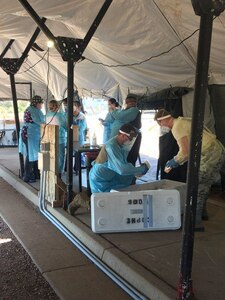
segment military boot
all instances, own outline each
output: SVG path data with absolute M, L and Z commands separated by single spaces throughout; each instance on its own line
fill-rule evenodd
M 86 208 L 88 211 L 90 208 L 90 199 L 87 194 L 86 192 L 79 192 L 74 198 L 70 204 L 69 204 L 68 208 L 68 212 L 70 215 L 74 215 L 77 210 L 81 207 Z

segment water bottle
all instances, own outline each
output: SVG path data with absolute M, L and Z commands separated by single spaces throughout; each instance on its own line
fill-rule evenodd
M 97 141 L 95 133 L 94 133 L 92 137 L 91 147 L 92 146 L 96 146 L 97 145 Z

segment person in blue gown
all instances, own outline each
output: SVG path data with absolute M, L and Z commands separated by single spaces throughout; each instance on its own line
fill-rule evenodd
M 40 96 L 36 95 L 32 99 L 29 107 L 25 110 L 24 115 L 24 121 L 22 127 L 21 127 L 19 148 L 19 152 L 26 156 L 25 166 L 25 170 L 23 180 L 26 182 L 35 182 L 37 178 L 39 180 L 38 163 L 37 165 L 38 159 L 38 153 L 40 150 L 40 125 L 45 123 L 45 118 L 43 113 L 41 110 L 44 101 Z
M 83 112 L 81 111 L 82 107 L 81 103 L 78 101 L 74 101 L 74 106 L 73 121 L 73 125 L 77 125 L 79 126 L 78 130 L 79 136 L 78 141 L 79 139 L 79 146 L 81 146 L 84 144 L 85 140 L 85 131 L 87 127 L 87 124 L 85 116 Z
M 108 107 L 109 111 L 106 116 L 104 120 L 100 118 L 99 120 L 102 124 L 104 127 L 103 140 L 103 144 L 104 144 L 110 139 L 111 135 L 111 131 L 114 120 L 115 120 L 112 115 L 111 112 L 115 110 L 119 105 L 119 103 L 114 98 L 110 98 L 108 101 Z
M 51 100 L 48 105 L 49 109 L 46 115 L 46 124 L 58 125 L 59 127 L 59 151 L 58 153 L 59 157 L 58 161 L 59 167 L 58 165 L 59 173 L 60 178 L 63 172 L 65 156 L 65 150 L 67 134 L 67 128 L 66 115 L 63 111 L 59 111 L 59 105 L 57 101 L 55 100 Z
M 125 101 L 126 107 L 125 109 L 119 110 L 115 110 L 111 112 L 111 114 L 114 119 L 114 121 L 112 125 L 110 138 L 111 138 L 117 135 L 119 130 L 122 125 L 127 124 L 132 122 L 137 118 L 140 113 L 139 109 L 137 107 L 137 100 L 135 97 L 129 96 L 128 96 Z
M 148 170 L 147 164 L 143 164 L 137 167 L 133 166 L 132 164 L 127 162 L 127 157 L 130 150 L 130 147 L 133 143 L 136 136 L 136 132 L 133 126 L 129 124 L 124 124 L 119 130 L 118 134 L 108 141 L 102 148 L 97 158 L 93 163 L 89 176 L 91 191 L 93 193 L 104 192 L 108 192 L 113 189 L 118 189 L 126 187 L 130 185 L 135 175 L 144 175 Z
M 86 135 L 87 125 L 85 114 L 82 111 L 82 106 L 80 102 L 78 101 L 74 101 L 73 108 L 74 106 L 73 119 L 73 125 L 78 125 L 78 141 L 79 147 L 81 147 L 83 146 L 86 139 Z M 85 163 L 85 157 L 83 153 L 82 152 L 81 159 L 81 163 L 84 167 Z M 75 158 L 74 170 L 77 172 L 78 165 L 77 164 L 77 158 Z
M 142 136 L 140 129 L 141 129 L 141 113 L 137 107 L 137 101 L 136 97 L 128 95 L 126 99 L 125 100 L 125 105 L 126 105 L 125 109 L 118 111 L 116 110 L 112 112 L 112 116 L 115 120 L 112 125 L 111 136 L 111 137 L 115 136 L 118 132 L 119 129 L 123 124 L 128 123 L 130 124 L 134 127 L 138 134 L 134 144 L 131 149 L 128 156 L 128 162 L 130 162 L 135 166 L 138 156 L 139 158 L 139 153 L 141 144 Z

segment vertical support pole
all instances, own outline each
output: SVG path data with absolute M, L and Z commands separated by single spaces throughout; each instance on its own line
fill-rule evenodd
M 67 77 L 68 83 L 67 106 L 68 110 L 67 121 L 67 170 L 67 176 L 66 180 L 67 188 L 66 207 L 64 208 L 67 208 L 69 204 L 72 200 L 73 190 L 72 192 L 73 184 L 73 125 L 73 105 L 74 83 L 74 63 L 71 59 L 67 63 Z
M 16 127 L 17 137 L 18 143 L 19 145 L 19 141 L 20 135 L 19 137 L 20 130 L 20 126 L 18 110 L 17 99 L 16 91 L 15 78 L 14 74 L 11 74 L 10 72 L 10 79 L 12 95 L 13 103 L 14 112 Z M 20 152 L 19 154 L 20 170 L 20 176 L 23 177 L 24 173 L 24 163 L 23 156 Z
M 188 163 L 187 194 L 186 199 L 183 232 L 182 251 L 180 267 L 180 274 L 178 294 L 178 300 L 193 299 L 192 281 L 191 277 L 194 241 L 194 233 L 195 219 L 198 191 L 198 180 L 201 152 L 203 128 L 205 104 L 206 91 L 208 83 L 208 72 L 210 52 L 211 41 L 213 21 L 213 15 L 209 14 L 204 14 L 201 16 L 200 25 L 199 38 L 197 60 L 195 85 L 194 102 L 193 106 L 190 151 Z
M 30 83 L 30 102 L 32 99 L 32 83 Z

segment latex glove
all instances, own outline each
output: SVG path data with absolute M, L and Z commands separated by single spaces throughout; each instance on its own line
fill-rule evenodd
M 178 167 L 179 167 L 179 165 L 177 161 L 176 162 L 175 158 L 173 158 L 169 160 L 168 161 L 165 166 L 165 170 L 164 170 L 166 173 L 169 173 L 169 171 Z M 166 171 L 167 169 L 167 172 Z
M 146 164 L 149 170 L 151 167 L 151 166 L 150 162 L 146 160 L 145 162 L 144 160 L 144 164 Z
M 146 163 L 143 163 L 140 165 L 144 167 L 144 171 L 141 173 L 144 175 L 148 172 L 149 168 Z

